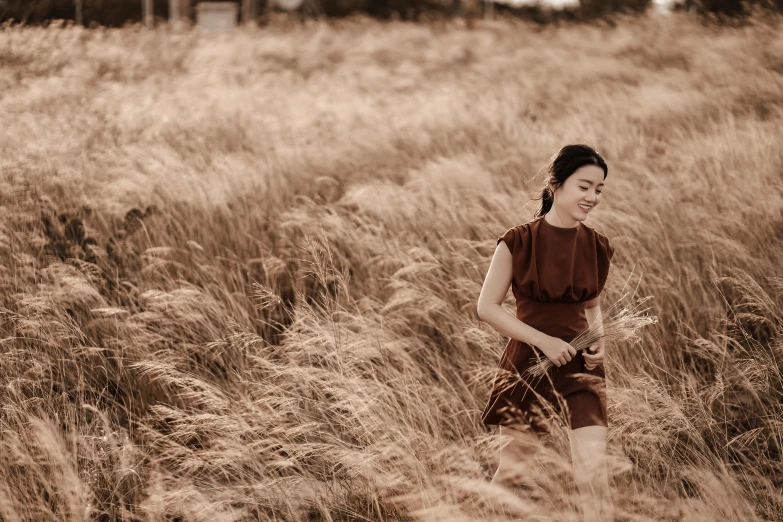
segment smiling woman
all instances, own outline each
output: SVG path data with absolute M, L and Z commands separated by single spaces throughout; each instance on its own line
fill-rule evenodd
M 581 164 L 574 170 L 573 162 L 579 160 L 565 155 L 561 153 L 554 159 L 549 179 L 541 195 L 542 204 L 535 217 L 548 215 L 548 222 L 556 226 L 567 227 L 576 227 L 578 223 L 584 220 L 589 212 L 600 203 L 604 185 L 604 180 L 608 172 L 607 167 L 603 159 L 594 163 Z M 588 147 L 585 145 L 575 145 L 571 147 Z M 553 198 L 556 190 L 559 197 Z M 571 170 L 567 177 L 563 175 Z
M 501 450 L 500 464 L 492 482 L 525 475 L 522 468 L 534 452 L 538 434 L 549 432 L 548 417 L 539 413 L 551 407 L 560 413 L 570 429 L 575 480 L 583 499 L 585 521 L 612 520 L 612 510 L 604 461 L 607 423 L 602 341 L 590 348 L 593 353 L 578 352 L 569 343 L 584 329 L 601 319 L 599 296 L 606 282 L 614 248 L 605 235 L 582 223 L 593 208 L 600 203 L 608 167 L 602 157 L 587 145 L 570 145 L 563 148 L 550 164 L 548 180 L 542 194 L 542 204 L 533 220 L 510 228 L 498 240 L 496 250 L 479 297 L 479 317 L 510 338 L 501 357 L 488 401 L 481 418 L 485 425 L 500 425 L 500 435 L 513 441 Z M 542 355 L 557 366 L 541 378 L 532 376 L 528 370 Z M 510 284 L 516 300 L 516 319 L 501 307 Z

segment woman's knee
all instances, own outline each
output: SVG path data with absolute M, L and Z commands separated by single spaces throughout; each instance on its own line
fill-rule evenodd
M 540 443 L 538 436 L 533 431 L 521 431 L 505 426 L 500 426 L 500 433 L 503 445 L 501 449 L 501 460 L 525 460 L 536 452 Z
M 572 454 L 572 460 L 587 472 L 592 473 L 598 471 L 604 465 L 606 457 L 606 427 L 600 426 L 588 426 L 571 430 L 570 439 Z

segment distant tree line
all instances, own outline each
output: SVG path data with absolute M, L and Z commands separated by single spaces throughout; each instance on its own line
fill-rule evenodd
M 76 15 L 76 0 L 0 0 L 0 21 L 6 21 L 12 18 L 17 22 L 23 22 L 29 25 L 38 24 L 55 19 L 74 20 Z M 127 22 L 140 22 L 142 18 L 142 0 L 82 0 L 82 12 L 85 25 L 90 23 L 108 26 L 121 26 Z M 168 0 L 154 0 L 154 16 L 168 17 Z
M 544 24 L 564 20 L 589 20 L 608 17 L 616 13 L 638 14 L 644 12 L 652 6 L 652 0 L 579 0 L 577 5 L 552 9 L 543 4 L 537 5 L 512 6 L 501 2 L 489 4 L 487 0 L 304 0 L 318 3 L 320 12 L 327 16 L 338 17 L 361 12 L 380 19 L 399 18 L 407 20 L 418 20 L 456 16 L 479 17 L 484 16 L 490 7 L 496 15 L 520 17 Z M 75 0 L 0 0 L 0 22 L 12 20 L 30 25 L 41 24 L 54 19 L 74 20 L 76 15 Z M 81 0 L 84 25 L 122 26 L 127 23 L 133 23 L 142 21 L 142 0 Z M 783 0 L 676 0 L 673 9 L 732 18 L 740 18 L 749 14 L 752 9 L 768 9 L 783 13 Z M 168 18 L 169 0 L 153 0 L 153 11 L 155 18 Z M 180 0 L 180 14 L 193 20 L 198 0 Z M 251 0 L 255 3 L 253 11 L 262 17 L 271 0 Z
M 673 6 L 673 10 L 682 10 L 694 12 L 704 15 L 710 15 L 718 21 L 730 21 L 744 18 L 750 15 L 755 10 L 783 13 L 783 0 L 680 0 Z

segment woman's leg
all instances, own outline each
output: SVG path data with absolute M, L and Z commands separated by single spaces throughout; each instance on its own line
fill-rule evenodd
M 501 448 L 498 468 L 491 481 L 492 485 L 498 484 L 506 486 L 528 485 L 531 481 L 525 479 L 528 470 L 527 463 L 536 452 L 539 444 L 539 437 L 532 431 L 524 432 L 505 426 L 500 426 L 501 443 L 504 444 Z
M 585 522 L 614 522 L 614 511 L 611 496 L 606 465 L 606 426 L 592 425 L 570 430 L 569 434 L 574 472 L 574 478 L 582 500 Z

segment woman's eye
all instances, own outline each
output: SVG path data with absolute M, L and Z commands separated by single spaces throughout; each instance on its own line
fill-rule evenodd
M 603 192 L 601 191 L 596 191 L 597 194 L 601 194 Z
M 583 190 L 587 190 L 587 187 L 579 187 Z

